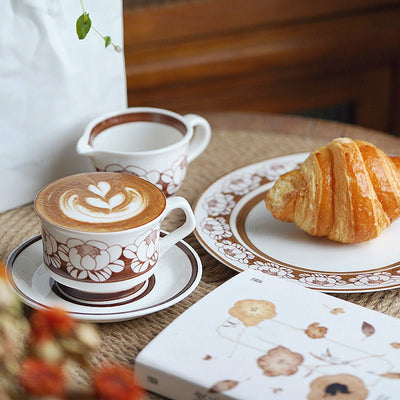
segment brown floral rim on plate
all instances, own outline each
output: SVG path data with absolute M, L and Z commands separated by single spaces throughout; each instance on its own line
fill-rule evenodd
M 263 201 L 266 190 L 280 175 L 296 168 L 307 157 L 308 153 L 300 153 L 266 160 L 240 168 L 220 178 L 203 191 L 195 204 L 194 209 L 197 225 L 195 232 L 196 237 L 205 250 L 228 267 L 240 272 L 246 269 L 252 269 L 259 270 L 267 274 L 291 280 L 295 280 L 309 288 L 321 290 L 325 292 L 362 292 L 394 289 L 400 287 L 400 261 L 379 267 L 361 270 L 351 270 L 347 272 L 325 271 L 309 268 L 305 265 L 297 266 L 286 263 L 265 253 L 252 242 L 247 233 L 245 227 L 246 218 L 256 205 Z

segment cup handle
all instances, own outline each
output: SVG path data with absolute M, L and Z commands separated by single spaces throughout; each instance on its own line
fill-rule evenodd
M 186 219 L 184 223 L 179 227 L 173 231 L 160 238 L 160 249 L 159 251 L 160 257 L 174 245 L 179 241 L 191 233 L 194 229 L 196 224 L 194 215 L 192 210 L 187 200 L 182 197 L 176 196 L 178 197 L 169 197 L 167 200 L 165 215 L 166 217 L 173 209 L 181 209 L 184 211 Z
M 211 134 L 211 129 L 208 121 L 204 118 L 195 114 L 188 114 L 184 116 L 184 117 L 192 127 L 194 132 L 193 137 L 191 141 L 189 146 L 187 160 L 189 164 L 196 158 L 204 151 L 208 144 L 210 140 Z

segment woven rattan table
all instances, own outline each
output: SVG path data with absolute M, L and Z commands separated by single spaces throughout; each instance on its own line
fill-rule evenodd
M 265 114 L 223 113 L 203 113 L 210 122 L 213 130 L 212 140 L 206 151 L 190 165 L 187 176 L 179 194 L 187 198 L 190 203 L 194 204 L 196 199 L 206 187 L 220 177 L 237 168 L 269 158 L 281 155 L 314 150 L 332 139 L 341 136 L 364 139 L 373 143 L 387 152 L 400 154 L 400 139 L 394 136 L 358 127 L 333 122 L 289 116 Z M 133 365 L 136 356 L 141 349 L 165 327 L 191 305 L 236 273 L 216 260 L 203 249 L 192 234 L 186 240 L 200 255 L 203 265 L 203 277 L 197 289 L 183 301 L 165 310 L 126 322 L 99 324 L 103 344 L 93 358 L 93 364 L 106 360 L 126 363 Z M 0 214 L 1 237 L 0 235 L 0 259 L 5 260 L 9 254 L 18 244 L 40 232 L 39 220 L 34 214 L 32 203 Z M 400 289 L 386 291 L 335 295 L 344 299 L 395 317 L 400 317 Z M 177 214 L 169 216 L 162 228 L 166 230 L 180 222 L 181 215 Z M 85 377 L 78 373 L 77 382 L 84 384 Z M 149 395 L 149 398 L 160 398 L 155 395 Z

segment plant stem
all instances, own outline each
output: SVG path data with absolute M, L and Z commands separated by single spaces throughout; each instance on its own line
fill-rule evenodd
M 104 41 L 105 38 L 92 24 L 92 27 L 91 27 Z
M 84 14 L 86 14 L 86 12 L 84 8 L 83 2 L 84 1 L 80 0 L 81 7 Z

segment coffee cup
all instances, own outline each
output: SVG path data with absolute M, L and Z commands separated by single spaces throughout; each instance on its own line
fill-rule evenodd
M 88 304 L 114 304 L 131 299 L 143 292 L 159 264 L 159 260 L 167 250 L 194 230 L 195 224 L 194 215 L 188 202 L 180 196 L 168 198 L 155 186 L 146 180 L 127 174 L 107 172 L 91 172 L 68 176 L 57 180 L 44 187 L 36 196 L 34 205 L 42 227 L 43 261 L 46 269 L 55 282 L 55 288 L 63 297 Z M 160 224 L 173 209 L 182 209 L 185 215 L 185 222 L 179 227 L 161 238 L 160 232 Z
M 194 114 L 182 115 L 164 109 L 145 107 L 134 107 L 102 116 L 89 123 L 77 144 L 77 152 L 81 155 L 89 157 L 97 171 L 129 173 L 149 181 L 162 190 L 167 197 L 176 193 L 182 185 L 187 169 L 187 164 L 191 162 L 204 151 L 209 142 L 211 134 L 210 126 L 206 119 Z

